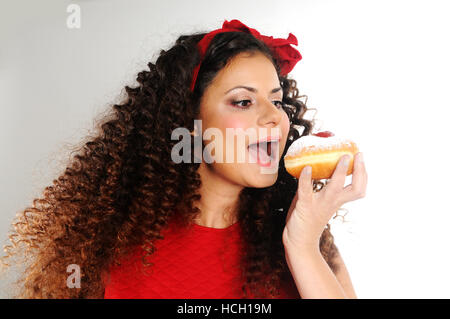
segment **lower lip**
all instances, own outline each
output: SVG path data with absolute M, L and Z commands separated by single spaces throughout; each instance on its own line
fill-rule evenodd
M 265 162 L 261 161 L 259 154 L 259 151 L 256 155 L 254 151 L 251 152 L 248 148 L 247 150 L 252 158 L 255 159 L 257 164 L 263 167 L 267 167 L 274 166 L 276 165 L 277 161 L 272 158 L 272 154 L 270 157 L 269 155 L 269 161 Z

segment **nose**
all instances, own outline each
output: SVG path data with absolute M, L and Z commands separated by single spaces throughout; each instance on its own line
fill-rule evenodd
M 268 100 L 264 100 L 264 101 L 261 105 L 260 111 L 260 115 L 258 119 L 258 124 L 263 127 L 268 126 L 276 126 L 280 123 L 282 116 L 281 112 L 285 112 L 281 109 L 278 109 L 272 102 Z

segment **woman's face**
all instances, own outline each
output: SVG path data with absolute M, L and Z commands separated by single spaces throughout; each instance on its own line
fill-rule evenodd
M 290 124 L 287 115 L 281 106 L 283 94 L 275 68 L 269 59 L 261 53 L 252 54 L 242 53 L 233 58 L 217 75 L 205 91 L 201 101 L 200 108 L 201 131 L 206 149 L 211 142 L 209 153 L 213 155 L 214 161 L 210 164 L 206 164 L 203 158 L 202 165 L 206 165 L 215 173 L 233 183 L 246 187 L 267 187 L 273 185 L 276 181 L 278 173 L 278 163 L 285 147 Z M 213 132 L 221 131 L 221 137 L 213 133 L 213 137 L 204 135 L 206 130 Z M 266 139 L 273 140 L 268 144 L 253 144 Z

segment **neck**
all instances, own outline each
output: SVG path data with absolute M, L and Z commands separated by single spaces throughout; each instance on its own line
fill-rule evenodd
M 237 222 L 237 207 L 239 195 L 244 186 L 235 184 L 219 175 L 209 166 L 203 162 L 202 162 L 199 167 L 198 171 L 201 177 L 201 183 L 200 192 L 201 198 L 195 205 L 201 212 L 194 221 L 196 224 L 208 227 L 217 228 L 225 228 Z

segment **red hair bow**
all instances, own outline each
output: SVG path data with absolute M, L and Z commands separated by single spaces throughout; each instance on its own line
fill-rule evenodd
M 282 76 L 287 75 L 294 67 L 298 61 L 302 59 L 302 57 L 299 51 L 291 46 L 291 44 L 298 45 L 297 38 L 290 32 L 287 39 L 277 38 L 270 36 L 261 35 L 257 30 L 250 28 L 238 20 L 235 19 L 230 21 L 225 20 L 221 29 L 214 30 L 205 35 L 198 43 L 198 48 L 201 58 L 199 63 L 194 70 L 190 90 L 193 91 L 202 60 L 211 41 L 216 34 L 224 32 L 244 32 L 252 34 L 256 38 L 263 41 L 272 51 L 276 58 L 280 67 L 280 72 Z

